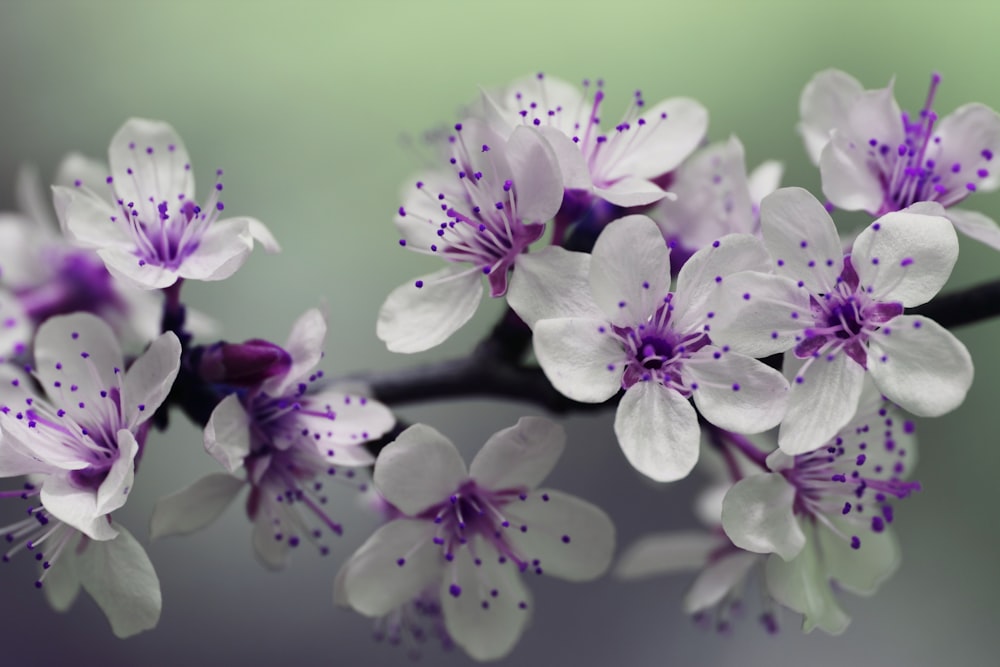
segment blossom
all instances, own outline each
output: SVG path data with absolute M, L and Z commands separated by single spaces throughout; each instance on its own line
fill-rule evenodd
M 727 141 L 715 143 L 696 152 L 671 173 L 670 189 L 678 197 L 662 199 L 647 213 L 658 225 L 672 248 L 671 258 L 675 272 L 687 257 L 717 239 L 730 233 L 760 235 L 759 206 L 762 199 L 778 187 L 783 169 L 780 163 L 772 161 L 762 163 L 748 175 L 746 171 L 743 144 L 734 136 Z
M 847 210 L 864 210 L 875 216 L 902 210 L 917 202 L 934 201 L 948 209 L 944 214 L 960 232 L 1000 250 L 1000 227 L 981 213 L 951 208 L 974 193 L 992 191 L 1000 187 L 1000 175 L 991 160 L 1000 149 L 1000 116 L 993 109 L 978 103 L 965 104 L 940 120 L 932 107 L 941 76 L 934 73 L 923 108 L 915 116 L 902 112 L 894 98 L 892 84 L 883 89 L 864 90 L 859 82 L 839 70 L 827 70 L 816 75 L 805 88 L 800 101 L 801 123 L 799 127 L 812 161 L 820 166 L 824 193 L 834 205 Z
M 324 373 L 316 368 L 322 356 L 327 329 L 325 318 L 317 309 L 311 309 L 296 321 L 275 366 L 283 370 L 279 373 L 263 373 L 258 384 L 248 387 L 242 381 L 248 376 L 235 367 L 227 369 L 243 388 L 227 395 L 214 409 L 204 430 L 205 449 L 230 473 L 210 475 L 157 503 L 151 522 L 151 534 L 155 537 L 194 532 L 215 520 L 243 488 L 250 487 L 246 510 L 254 524 L 253 545 L 260 562 L 271 568 L 283 567 L 291 550 L 306 540 L 314 543 L 324 555 L 329 549 L 319 541 L 326 533 L 340 534 L 343 528 L 331 518 L 323 506 L 328 502 L 321 479 L 334 477 L 346 466 L 346 479 L 354 479 L 353 468 L 370 465 L 374 457 L 361 445 L 384 434 L 395 424 L 390 410 L 380 403 L 363 396 L 347 394 L 335 389 L 317 389 Z M 277 346 L 252 341 L 252 349 L 273 351 Z M 255 369 L 260 355 L 249 355 Z M 239 355 L 221 358 L 232 363 Z
M 661 199 L 667 195 L 653 180 L 677 167 L 701 142 L 707 128 L 708 114 L 703 106 L 690 98 L 670 98 L 648 108 L 640 91 L 636 91 L 631 103 L 613 130 L 602 129 L 604 90 L 602 81 L 584 81 L 582 90 L 566 82 L 539 74 L 515 82 L 495 95 L 483 93 L 484 114 L 493 128 L 505 134 L 522 125 L 538 128 L 549 142 L 558 157 L 565 187 L 570 190 L 581 191 L 622 207 L 648 205 Z
M 675 293 L 670 293 L 670 252 L 658 228 L 648 217 L 635 215 L 610 223 L 598 239 L 590 256 L 553 247 L 526 257 L 515 276 L 508 302 L 532 329 L 534 350 L 541 368 L 557 390 L 573 400 L 595 403 L 605 401 L 624 389 L 615 420 L 615 433 L 628 461 L 640 472 L 657 481 L 671 481 L 687 476 L 697 460 L 700 429 L 691 398 L 706 420 L 724 429 L 748 433 L 762 431 L 777 425 L 784 413 L 788 387 L 780 373 L 753 359 L 714 344 L 711 336 L 718 286 L 729 273 L 764 266 L 767 259 L 762 243 L 747 235 L 728 235 L 693 256 L 679 272 Z
M 920 489 L 919 483 L 904 481 L 915 465 L 916 453 L 913 423 L 879 393 L 869 381 L 857 415 L 822 448 L 809 453 L 791 456 L 778 449 L 766 459 L 769 471 L 746 477 L 735 484 L 724 499 L 722 513 L 723 528 L 734 544 L 749 551 L 770 554 L 765 569 L 768 592 L 779 602 L 804 615 L 803 629 L 808 632 L 817 626 L 830 634 L 842 633 L 850 620 L 837 604 L 830 583 L 860 595 L 871 595 L 899 566 L 899 547 L 889 528 L 894 518 L 893 501 Z
M 148 421 L 166 397 L 177 374 L 180 361 L 180 344 L 174 333 L 164 333 L 123 373 L 124 361 L 118 343 L 107 324 L 93 315 L 82 313 L 51 318 L 40 327 L 34 342 L 36 363 L 34 375 L 47 396 L 38 396 L 24 376 L 7 374 L 0 390 L 0 426 L 4 432 L 0 445 L 0 476 L 41 475 L 39 498 L 47 513 L 95 540 L 111 540 L 119 533 L 108 520 L 108 515 L 125 503 L 134 480 L 135 461 L 145 439 Z
M 405 515 L 380 527 L 344 565 L 338 577 L 337 600 L 370 617 L 383 617 L 430 587 L 438 589 L 447 633 L 476 660 L 501 658 L 511 650 L 523 630 L 531 609 L 531 598 L 518 573 L 534 571 L 573 581 L 590 580 L 602 574 L 610 563 L 614 545 L 614 526 L 600 509 L 573 496 L 538 486 L 554 466 L 564 447 L 565 433 L 557 424 L 542 418 L 527 417 L 490 437 L 468 469 L 453 444 L 434 429 L 420 424 L 410 427 L 378 454 L 373 480 L 380 493 Z
M 761 208 L 764 240 L 773 258 L 776 274 L 740 273 L 723 291 L 732 303 L 713 333 L 735 350 L 758 357 L 789 350 L 803 362 L 794 377 L 787 415 L 779 430 L 779 445 L 788 454 L 805 453 L 825 443 L 855 415 L 865 375 L 870 374 L 879 390 L 902 408 L 921 416 L 938 416 L 956 408 L 964 399 L 973 378 L 972 360 L 963 344 L 948 331 L 927 317 L 903 314 L 903 310 L 929 301 L 947 281 L 958 254 L 957 238 L 951 224 L 940 215 L 940 206 L 926 203 L 882 216 L 859 234 L 845 257 L 833 223 L 823 206 L 803 189 L 784 188 L 766 198 Z
M 527 247 L 542 236 L 544 224 L 559 209 L 563 194 L 561 179 L 554 154 L 537 130 L 521 127 L 506 140 L 478 121 L 456 124 L 452 142 L 451 171 L 429 173 L 416 183 L 397 213 L 396 224 L 402 236 L 399 244 L 411 250 L 440 257 L 450 266 L 397 288 L 388 296 L 379 313 L 376 332 L 391 351 L 409 353 L 426 350 L 443 342 L 472 317 L 482 297 L 481 277 L 486 276 L 492 297 L 505 295 L 509 271 Z
M 113 276 L 144 289 L 165 288 L 184 278 L 200 280 L 222 280 L 232 275 L 246 260 L 256 239 L 271 253 L 280 249 L 269 231 L 259 221 L 247 217 L 219 219 L 225 207 L 220 198 L 223 187 L 219 179 L 203 207 L 196 203 L 192 170 L 187 151 L 179 136 L 171 126 L 159 121 L 133 118 L 127 121 L 112 138 L 109 150 L 110 175 L 104 179 L 109 192 L 105 197 L 79 179 L 70 187 L 54 187 L 54 196 L 57 213 L 67 235 L 79 245 L 95 249 Z

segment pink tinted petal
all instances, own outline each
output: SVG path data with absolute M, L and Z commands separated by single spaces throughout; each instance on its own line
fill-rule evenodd
M 545 222 L 553 217 L 560 207 L 563 197 L 563 181 L 556 155 L 542 134 L 532 128 L 522 126 L 515 129 L 507 144 L 507 156 L 513 176 L 513 190 L 516 202 L 517 216 L 525 223 Z
M 490 437 L 470 464 L 469 475 L 483 488 L 496 490 L 521 487 L 532 490 L 550 473 L 564 450 L 566 437 L 564 429 L 558 424 L 550 420 L 538 417 L 521 417 L 515 426 L 501 430 Z
M 567 189 L 590 190 L 592 186 L 591 176 L 584 157 L 578 145 L 564 132 L 554 127 L 543 126 L 539 130 L 555 154 L 563 181 L 563 187 Z
M 195 251 L 183 261 L 177 269 L 178 276 L 197 280 L 214 281 L 226 279 L 235 273 L 245 262 L 253 247 L 253 240 L 249 228 L 249 218 L 233 218 L 214 222 L 203 235 Z
M 782 451 L 789 455 L 800 454 L 815 450 L 831 439 L 854 415 L 862 389 L 865 370 L 843 352 L 833 354 L 822 353 L 817 357 L 811 357 L 790 383 L 791 389 L 787 413 L 779 429 L 779 445 Z
M 31 321 L 15 295 L 6 289 L 0 288 L 0 363 L 15 355 L 21 354 L 26 349 L 30 341 L 33 328 Z
M 959 163 L 962 167 L 962 176 L 968 174 L 971 181 L 975 183 L 978 191 L 994 191 L 1000 184 L 1000 172 L 994 163 L 985 156 L 1000 155 L 1000 116 L 992 109 L 980 103 L 971 103 L 962 106 L 942 119 L 935 127 L 935 135 L 941 138 L 939 163 L 945 165 Z M 988 173 L 984 178 L 976 173 L 980 169 L 986 169 Z
M 548 379 L 559 392 L 573 400 L 590 403 L 598 403 L 609 399 L 619 391 L 626 362 L 626 356 L 620 340 L 613 334 L 611 325 L 601 320 L 564 318 L 540 320 L 535 325 L 533 341 L 534 349 L 538 362 Z
M 594 299 L 608 317 L 617 324 L 628 325 L 646 321 L 662 304 L 670 288 L 670 252 L 657 226 L 647 216 L 633 215 L 616 220 L 605 227 L 594 246 L 590 268 L 589 280 Z
M 864 91 L 856 100 L 850 109 L 844 134 L 854 141 L 866 144 L 870 139 L 875 138 L 880 143 L 885 143 L 894 148 L 902 143 L 905 138 L 901 118 L 901 111 L 893 96 L 893 83 L 885 88 Z
M 973 366 L 971 358 L 964 344 L 945 328 L 933 321 L 921 316 L 904 316 L 893 319 L 873 335 L 869 342 L 869 369 L 879 390 L 902 408 L 919 416 L 936 417 L 955 409 L 963 402 L 973 380 Z
M 874 300 L 899 302 L 906 307 L 913 307 L 929 301 L 941 288 L 950 276 L 958 257 L 958 240 L 953 226 L 946 218 L 900 211 L 884 215 L 859 234 L 853 245 L 851 260 L 857 272 L 862 289 L 872 288 L 868 292 Z
M 843 267 L 843 249 L 833 221 L 822 205 L 810 193 L 800 188 L 781 188 L 765 198 L 761 205 L 761 223 L 764 240 L 777 266 L 777 273 L 802 283 L 812 293 L 827 293 L 832 289 Z
M 678 393 L 654 382 L 639 382 L 626 391 L 617 409 L 614 427 L 615 433 L 624 454 L 634 468 L 655 481 L 674 481 L 686 477 L 693 468 L 698 459 L 700 432 L 695 411 L 688 401 Z
M 466 466 L 454 444 L 433 428 L 422 424 L 416 424 L 407 429 L 381 451 L 376 462 L 373 478 L 376 487 L 384 497 L 406 515 L 415 515 L 435 504 L 445 501 L 468 477 Z
M 640 116 L 645 122 L 642 126 L 634 120 L 628 133 L 636 133 L 628 146 L 628 150 L 615 160 L 605 176 L 610 180 L 631 176 L 647 179 L 653 178 L 673 170 L 699 146 L 706 132 L 708 123 L 708 112 L 699 102 L 688 98 L 672 98 L 663 101 L 650 108 Z
M 797 128 L 804 140 L 807 153 L 814 164 L 818 164 L 821 151 L 827 143 L 832 130 L 842 128 L 852 107 L 863 92 L 863 88 L 857 80 L 840 70 L 828 69 L 816 74 L 805 87 L 799 101 L 799 108 L 801 121 Z
M 871 168 L 868 163 L 868 144 L 857 144 L 855 139 L 839 132 L 835 132 L 820 156 L 820 168 L 824 195 L 837 207 L 846 210 L 863 210 L 873 214 L 881 209 L 885 194 L 880 173 Z
M 53 195 L 60 222 L 68 238 L 80 245 L 91 248 L 108 247 L 131 247 L 134 245 L 121 226 L 112 222 L 111 218 L 121 214 L 110 203 L 91 193 L 73 188 L 54 186 Z

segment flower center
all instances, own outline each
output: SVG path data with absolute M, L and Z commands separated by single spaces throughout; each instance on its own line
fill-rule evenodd
M 614 332 L 622 342 L 627 359 L 622 381 L 622 389 L 627 389 L 638 382 L 654 381 L 688 395 L 690 391 L 684 387 L 681 374 L 683 360 L 710 342 L 706 333 L 697 333 L 684 335 L 674 331 L 670 324 L 671 305 L 668 298 L 648 321 L 633 327 L 614 327 Z

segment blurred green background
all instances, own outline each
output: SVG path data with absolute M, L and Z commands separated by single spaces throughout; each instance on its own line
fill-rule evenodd
M 486 309 L 447 345 L 413 359 L 389 354 L 373 336 L 377 307 L 392 288 L 434 265 L 398 248 L 391 220 L 403 185 L 422 162 L 402 138 L 447 123 L 479 90 L 537 70 L 569 80 L 604 76 L 611 115 L 639 87 L 650 103 L 674 94 L 696 97 L 711 111 L 710 139 L 742 138 L 750 165 L 775 157 L 787 165 L 785 182 L 819 192 L 819 179 L 794 132 L 799 92 L 816 70 L 842 67 L 872 88 L 895 78 L 902 107 L 920 108 L 932 70 L 944 74 L 936 107 L 942 114 L 972 99 L 1000 109 L 1000 3 L 828 2 L 455 2 L 58 1 L 0 0 L 0 209 L 12 208 L 16 165 L 31 161 L 50 178 L 61 156 L 71 149 L 102 157 L 112 134 L 129 115 L 169 120 L 181 133 L 204 185 L 216 167 L 226 168 L 227 210 L 265 220 L 285 247 L 276 258 L 257 253 L 235 277 L 223 283 L 185 286 L 186 301 L 220 320 L 229 339 L 261 337 L 282 341 L 293 319 L 310 306 L 327 303 L 332 322 L 324 368 L 330 373 L 395 367 L 462 354 L 489 328 L 498 304 Z M 874 599 L 843 598 L 855 621 L 844 637 L 800 636 L 794 616 L 784 616 L 781 637 L 765 637 L 751 614 L 728 639 L 695 629 L 678 608 L 689 579 L 682 576 L 638 586 L 605 581 L 585 586 L 536 579 L 537 613 L 519 647 L 503 664 L 646 665 L 996 665 L 999 654 L 1000 535 L 993 511 L 1000 459 L 996 421 L 999 323 L 989 322 L 957 330 L 976 360 L 977 378 L 967 403 L 946 418 L 919 422 L 923 492 L 897 507 L 903 568 Z M 249 549 L 249 527 L 237 507 L 206 533 L 149 546 L 164 589 L 164 611 L 159 629 L 128 641 L 115 641 L 90 599 L 80 599 L 68 615 L 54 614 L 32 587 L 31 563 L 15 561 L 0 572 L 0 632 L 4 664 L 203 665 L 212 664 L 409 664 L 405 651 L 371 644 L 369 622 L 330 605 L 335 569 L 372 528 L 345 493 L 340 515 L 348 531 L 328 560 L 304 549 L 284 574 L 269 574 L 256 564 Z M 646 532 L 694 525 L 688 509 L 699 480 L 655 488 L 629 470 L 612 439 L 610 414 L 569 419 L 570 447 L 551 483 L 603 505 L 616 520 L 622 546 Z M 215 470 L 195 431 L 178 414 L 171 434 L 152 438 L 132 500 L 119 518 L 142 539 L 154 499 Z M 487 436 L 534 408 L 478 401 L 408 408 L 403 416 L 432 423 L 472 453 Z M 966 240 L 950 289 L 995 278 L 1000 263 L 995 252 Z M 968 204 L 1000 220 L 1000 194 L 976 196 Z M 427 650 L 425 663 L 466 664 L 466 658 Z

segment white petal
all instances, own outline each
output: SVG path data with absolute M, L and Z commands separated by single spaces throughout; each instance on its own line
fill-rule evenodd
M 138 256 L 132 250 L 116 247 L 98 248 L 97 253 L 113 277 L 136 289 L 148 290 L 161 289 L 174 284 L 178 278 L 178 272 L 163 266 L 139 260 Z
M 465 464 L 453 443 L 431 427 L 421 424 L 415 424 L 404 431 L 380 452 L 374 468 L 374 482 L 381 495 L 406 515 L 415 515 L 435 504 L 445 501 L 468 477 Z
M 523 125 L 514 130 L 507 144 L 507 158 L 513 174 L 513 188 L 518 218 L 527 223 L 544 222 L 552 218 L 559 209 L 563 199 L 563 181 L 556 155 L 544 137 L 535 129 Z
M 722 522 L 727 535 L 738 548 L 757 553 L 776 553 L 787 561 L 796 557 L 805 545 L 806 539 L 793 512 L 796 490 L 780 473 L 767 473 L 748 476 L 736 483 L 727 494 L 723 503 Z
M 593 194 L 597 197 L 617 206 L 625 208 L 644 206 L 660 201 L 669 195 L 653 182 L 644 179 L 633 177 L 625 177 L 603 187 L 593 187 Z
M 771 263 L 767 250 L 761 240 L 746 234 L 729 234 L 699 250 L 684 264 L 678 275 L 676 293 L 671 303 L 674 307 L 675 329 L 686 332 L 700 329 L 704 324 L 709 323 L 708 313 L 713 311 L 719 297 L 719 291 L 727 282 L 727 277 L 737 272 L 748 271 L 769 271 Z
M 557 423 L 541 417 L 521 417 L 514 426 L 501 430 L 490 437 L 470 464 L 469 473 L 482 487 L 495 490 L 522 487 L 533 490 L 551 471 L 564 450 L 566 438 L 565 430 Z
M 592 185 L 591 176 L 584 157 L 578 145 L 572 141 L 570 137 L 562 131 L 554 127 L 542 126 L 539 130 L 555 154 L 563 180 L 563 187 L 567 189 L 590 190 Z
M 869 166 L 867 153 L 869 149 L 867 144 L 858 145 L 854 139 L 836 131 L 820 156 L 820 165 L 823 194 L 837 207 L 848 211 L 862 210 L 873 214 L 881 209 L 885 193 L 879 173 Z
M 503 511 L 512 524 L 507 534 L 517 551 L 525 560 L 540 567 L 545 574 L 572 581 L 586 581 L 601 576 L 610 565 L 615 546 L 615 530 L 612 521 L 604 511 L 592 504 L 571 495 L 548 489 L 539 489 L 529 494 L 524 501 L 515 501 L 505 506 Z M 521 526 L 527 527 L 522 533 Z
M 658 227 L 647 216 L 631 215 L 614 221 L 606 226 L 595 243 L 592 253 L 589 280 L 594 300 L 612 321 L 628 325 L 646 321 L 662 304 L 670 288 L 670 252 Z
M 811 359 L 804 372 L 800 371 L 791 383 L 791 392 L 787 413 L 779 431 L 779 445 L 782 451 L 789 455 L 802 454 L 816 449 L 831 439 L 855 414 L 862 387 L 865 370 L 841 351 L 832 355 L 823 354 Z
M 183 260 L 177 271 L 181 277 L 197 280 L 216 281 L 225 279 L 233 275 L 245 262 L 253 247 L 253 239 L 249 230 L 249 218 L 233 218 L 214 222 L 204 233 L 196 250 L 189 256 Z
M 746 578 L 751 568 L 760 561 L 761 557 L 755 554 L 739 551 L 726 555 L 708 565 L 695 580 L 683 601 L 683 610 L 690 615 L 712 607 L 721 601 L 728 593 L 741 585 Z
M 30 319 L 16 296 L 6 289 L 0 287 L 0 363 L 16 355 L 23 353 L 28 347 L 34 328 Z M 3 277 L 7 277 L 6 272 Z
M 853 140 L 867 143 L 872 137 L 883 143 L 887 143 L 891 148 L 903 143 L 905 138 L 900 109 L 894 98 L 892 81 L 886 88 L 864 91 L 851 107 L 847 120 L 849 126 L 844 130 Z
M 120 225 L 112 222 L 111 217 L 121 216 L 121 212 L 116 209 L 108 202 L 87 191 L 57 186 L 53 188 L 53 195 L 61 225 L 68 238 L 80 245 L 91 248 L 109 247 L 134 248 L 134 244 Z
M 120 429 L 117 433 L 117 442 L 118 456 L 97 490 L 96 507 L 97 514 L 107 515 L 124 505 L 132 488 L 134 478 L 135 466 L 134 462 L 139 450 L 138 442 L 132 432 L 127 429 Z
M 165 536 L 182 535 L 193 533 L 211 524 L 230 504 L 245 484 L 244 480 L 222 473 L 217 473 L 202 478 L 186 488 L 159 499 L 154 507 L 150 523 L 150 539 L 155 540 Z
M 736 352 L 758 358 L 785 351 L 795 346 L 804 328 L 810 325 L 812 318 L 808 293 L 794 281 L 784 276 L 753 272 L 744 272 L 727 277 L 722 284 L 722 300 L 711 322 L 711 340 L 717 345 L 727 345 Z
M 298 382 L 318 365 L 323 355 L 327 328 L 326 318 L 318 308 L 311 308 L 297 319 L 283 347 L 292 359 L 291 366 L 285 374 L 267 379 L 261 385 L 261 390 L 273 396 L 283 396 L 293 384 Z
M 868 366 L 879 390 L 902 408 L 919 416 L 934 417 L 942 415 L 956 408 L 963 402 L 972 382 L 974 374 L 972 360 L 966 347 L 950 332 L 935 322 L 924 317 L 903 315 L 892 319 L 869 340 Z
M 847 627 L 850 620 L 837 604 L 826 575 L 817 559 L 815 544 L 808 544 L 794 560 L 787 562 L 775 556 L 767 559 L 765 570 L 768 592 L 780 603 L 804 615 L 803 628 L 804 632 L 810 632 L 817 627 L 832 635 L 841 634 Z
M 817 533 L 823 568 L 832 579 L 836 580 L 837 584 L 853 593 L 861 595 L 873 595 L 881 584 L 893 574 L 900 564 L 899 546 L 892 531 L 887 529 L 880 533 L 866 531 L 860 536 L 861 546 L 857 549 L 851 548 L 849 540 L 837 535 L 827 528 L 817 526 Z M 849 525 L 845 522 L 837 522 L 837 526 L 846 535 L 851 535 Z
M 121 639 L 155 627 L 158 622 L 162 605 L 159 581 L 151 563 L 143 548 L 125 528 L 115 524 L 114 528 L 119 531 L 118 538 L 103 542 L 90 541 L 84 550 L 77 555 L 76 569 L 83 588 L 93 597 L 108 619 L 115 635 Z
M 376 330 L 377 337 L 385 342 L 389 350 L 398 353 L 416 353 L 432 348 L 443 342 L 468 321 L 476 311 L 483 294 L 480 274 L 453 265 L 396 288 L 387 298 L 379 312 Z M 414 282 L 421 282 L 422 287 L 416 287 Z
M 206 451 L 231 474 L 243 466 L 245 458 L 249 455 L 251 442 L 250 419 L 237 394 L 232 392 L 219 402 L 213 410 L 205 427 L 203 439 Z
M 1000 250 L 1000 228 L 994 220 L 978 212 L 962 210 L 952 208 L 947 211 L 946 215 L 952 222 L 957 230 L 967 236 L 989 246 L 994 249 Z
M 708 123 L 708 112 L 699 102 L 688 98 L 672 98 L 660 102 L 642 113 L 645 124 L 640 126 L 637 120 L 632 122 L 629 133 L 635 133 L 634 137 L 622 137 L 632 142 L 623 156 L 615 161 L 606 177 L 610 179 L 616 179 L 628 176 L 636 176 L 640 178 L 651 178 L 667 173 L 675 168 L 699 146 L 706 132 Z
M 56 611 L 63 612 L 67 611 L 75 601 L 79 593 L 81 586 L 76 570 L 76 553 L 81 539 L 88 539 L 77 533 L 69 538 L 63 549 L 58 561 L 45 571 L 43 591 L 48 602 Z
M 673 481 L 686 477 L 693 468 L 698 459 L 700 431 L 695 411 L 688 401 L 675 391 L 653 382 L 640 382 L 629 388 L 625 393 L 617 409 L 614 428 L 619 443 L 627 459 L 636 470 L 656 481 Z
M 750 172 L 747 178 L 747 182 L 751 203 L 757 207 L 765 197 L 779 188 L 784 171 L 784 165 L 780 162 L 771 160 L 763 162 Z
M 503 564 L 498 563 L 495 550 L 478 535 L 471 545 L 482 558 L 482 565 L 476 567 L 469 548 L 459 550 L 452 567 L 453 579 L 446 577 L 442 584 L 441 601 L 447 630 L 452 639 L 475 659 L 482 661 L 499 659 L 511 651 L 522 633 L 530 617 L 532 604 L 530 593 L 524 586 L 516 565 L 510 560 Z M 457 596 L 451 593 L 453 583 L 461 589 Z M 497 591 L 496 598 L 491 595 L 492 589 Z
M 365 616 L 379 617 L 408 602 L 427 586 L 440 577 L 446 563 L 432 541 L 434 526 L 429 521 L 400 519 L 388 523 L 377 529 L 343 566 L 338 577 L 342 577 L 342 597 L 347 604 Z M 403 565 L 399 565 L 400 558 L 404 559 Z
M 325 391 L 314 394 L 307 394 L 300 402 L 304 409 L 294 417 L 299 433 L 308 429 L 306 436 L 322 455 L 327 455 L 327 446 L 333 446 L 338 456 L 346 455 L 357 465 L 370 465 L 373 460 L 361 444 L 379 437 L 388 431 L 395 424 L 395 418 L 387 407 L 379 402 L 363 396 L 343 394 L 337 391 Z M 351 465 L 343 459 L 338 462 L 343 465 Z
M 194 197 L 194 185 L 189 156 L 181 139 L 174 128 L 164 122 L 131 117 L 115 134 L 109 147 L 109 162 L 116 192 L 125 201 L 150 210 L 162 200 L 176 201 L 181 194 L 187 200 Z M 147 201 L 151 196 L 155 202 Z
M 596 403 L 609 399 L 620 390 L 625 363 L 625 354 L 620 341 L 612 332 L 611 325 L 605 321 L 588 319 L 563 318 L 541 320 L 535 323 L 533 342 L 536 357 L 547 378 L 560 393 L 576 401 Z
M 73 527 L 95 540 L 103 541 L 112 539 L 118 535 L 104 514 L 98 512 L 96 505 L 96 494 L 90 490 L 80 489 L 67 478 L 54 476 L 49 476 L 44 480 L 40 495 L 40 499 L 46 510 L 56 518 Z
M 833 221 L 822 205 L 808 192 L 800 188 L 781 188 L 764 199 L 761 204 L 761 226 L 766 245 L 777 264 L 777 272 L 794 280 L 803 282 L 811 293 L 828 293 L 843 269 L 843 249 Z
M 613 572 L 616 578 L 624 580 L 642 579 L 650 576 L 701 569 L 708 562 L 711 553 L 725 544 L 726 540 L 717 535 L 703 531 L 689 531 L 646 535 L 625 549 L 619 558 Z
M 797 128 L 804 140 L 806 149 L 813 163 L 818 164 L 821 151 L 828 141 L 830 133 L 833 129 L 842 127 L 853 105 L 863 92 L 863 88 L 857 80 L 840 70 L 828 69 L 816 74 L 805 87 L 800 98 L 799 107 L 801 121 Z
M 81 186 L 86 187 L 96 192 L 102 192 L 107 188 L 106 179 L 110 174 L 108 165 L 100 161 L 72 151 L 62 159 L 57 169 L 55 180 L 55 184 L 61 186 L 74 186 L 78 180 Z
M 696 388 L 691 394 L 701 414 L 711 423 L 724 429 L 744 433 L 758 433 L 776 426 L 785 414 L 789 396 L 788 383 L 780 372 L 754 359 L 732 352 L 724 352 L 712 346 L 705 346 L 684 364 L 685 385 Z M 715 352 L 719 353 L 719 358 L 715 358 Z
M 894 301 L 902 303 L 904 307 L 913 307 L 929 301 L 947 281 L 958 257 L 959 246 L 954 227 L 946 218 L 900 211 L 884 215 L 860 233 L 855 240 L 851 255 L 862 289 L 871 288 L 871 298 L 881 301 Z
M 256 219 L 252 218 L 246 218 L 248 225 L 248 230 L 252 238 L 263 247 L 267 254 L 275 254 L 281 251 L 281 247 L 277 240 L 267 227 L 263 223 Z
M 972 173 L 976 167 L 993 167 L 990 161 L 985 159 L 982 152 L 1000 154 L 1000 116 L 992 109 L 980 103 L 970 103 L 960 107 L 945 117 L 936 125 L 934 134 L 940 137 L 941 152 L 937 163 L 944 165 L 959 163 L 963 168 L 963 172 Z M 1000 175 L 996 168 L 990 168 L 987 178 L 975 178 L 977 191 L 993 191 L 1000 185 Z
M 590 291 L 589 276 L 591 257 L 589 253 L 571 252 L 557 246 L 550 246 L 539 252 L 523 254 L 517 258 L 506 296 L 508 304 L 529 327 L 533 328 L 537 320 L 568 317 L 604 319 L 605 315 L 594 301 Z
M 166 332 L 159 336 L 139 358 L 134 362 L 125 375 L 123 391 L 124 408 L 123 415 L 128 422 L 129 427 L 133 428 L 149 419 L 166 398 L 178 373 L 180 364 L 181 345 L 176 335 L 172 332 Z
M 284 568 L 287 564 L 291 549 L 287 540 L 276 538 L 271 512 L 261 511 L 255 519 L 251 536 L 251 542 L 255 556 L 260 564 L 272 571 L 278 571 Z

